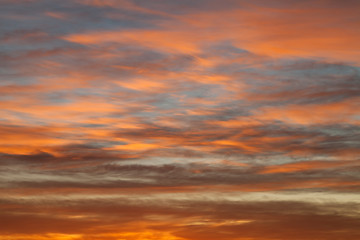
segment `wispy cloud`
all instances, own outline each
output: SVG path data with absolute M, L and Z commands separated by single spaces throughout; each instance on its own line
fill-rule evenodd
M 359 3 L 355 1 L 254 1 L 212 0 L 202 1 L 85 0 L 67 1 L 23 0 L 9 1 L 0 2 L 0 44 L 0 189 L 0 238 L 12 240 L 53 239 L 109 239 L 204 240 L 214 239 L 235 240 L 292 239 L 299 240 L 312 239 L 327 240 L 359 238 L 359 212 L 357 199 L 359 190 L 359 103 L 360 80 L 359 59 Z

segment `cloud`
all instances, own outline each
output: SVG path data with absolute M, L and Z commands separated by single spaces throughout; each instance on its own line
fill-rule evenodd
M 125 239 L 188 240 L 213 239 L 274 240 L 291 239 L 300 240 L 312 238 L 322 240 L 359 238 L 357 198 L 359 187 L 359 109 L 358 14 L 357 1 L 255 1 L 211 0 L 203 1 L 83 0 L 69 1 L 19 0 L 0 2 L 0 42 L 4 46 L 0 55 L 0 219 L 0 238 L 13 240 L 38 239 Z
M 1 227 L 2 234 L 8 234 L 12 232 L 20 232 L 15 228 L 19 222 L 26 226 L 31 222 L 32 229 L 23 228 L 22 233 L 42 234 L 51 232 L 56 233 L 60 232 L 70 234 L 75 232 L 85 238 L 102 234 L 130 234 L 124 239 L 130 239 L 133 234 L 138 236 L 148 231 L 167 233 L 173 238 L 178 237 L 185 239 L 214 239 L 218 238 L 237 239 L 240 233 L 243 238 L 250 238 L 261 239 L 264 234 L 273 239 L 285 239 L 291 237 L 298 239 L 303 239 L 310 235 L 322 239 L 335 239 L 340 236 L 358 237 L 357 229 L 358 223 L 355 216 L 339 215 L 331 211 L 332 207 L 348 209 L 351 205 L 325 204 L 308 204 L 297 202 L 272 202 L 198 201 L 174 201 L 166 202 L 136 201 L 114 201 L 92 200 L 85 203 L 81 201 L 67 201 L 67 205 L 45 202 L 42 208 L 36 207 L 36 202 L 26 202 L 22 201 L 8 202 L 20 209 L 24 209 L 24 213 L 20 215 L 10 214 L 6 212 L 1 214 L 1 219 L 6 221 L 6 225 Z M 105 225 L 102 229 L 95 227 L 100 221 Z M 58 212 L 55 216 L 47 215 L 47 211 Z M 136 215 L 137 221 L 132 221 Z M 296 229 L 301 229 L 300 235 Z M 287 230 L 283 231 L 285 225 Z M 328 224 L 320 224 L 324 222 Z

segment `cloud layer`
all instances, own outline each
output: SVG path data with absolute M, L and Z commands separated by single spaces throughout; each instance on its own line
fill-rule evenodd
M 12 240 L 46 239 L 101 240 L 153 240 L 256 240 L 315 239 L 322 240 L 355 239 L 360 238 L 359 186 L 360 123 L 359 14 L 359 2 L 326 0 L 310 1 L 258 1 L 209 0 L 205 1 L 81 0 L 66 1 L 24 0 L 9 1 L 3 0 L 0 5 L 0 103 L 0 238 Z

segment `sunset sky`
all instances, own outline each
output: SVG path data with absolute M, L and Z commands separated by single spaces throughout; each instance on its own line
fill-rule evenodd
M 0 240 L 352 240 L 360 238 L 360 0 L 45 0 L 0 0 Z

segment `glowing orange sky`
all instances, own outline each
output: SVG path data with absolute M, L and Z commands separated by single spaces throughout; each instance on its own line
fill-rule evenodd
M 302 1 L 282 0 L 196 0 L 0 0 L 0 239 L 13 240 L 304 240 L 360 239 L 360 159 L 360 44 L 360 2 L 329 0 Z

